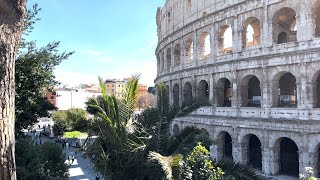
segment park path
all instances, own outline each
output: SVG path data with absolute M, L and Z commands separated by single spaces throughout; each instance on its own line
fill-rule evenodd
M 69 148 L 64 148 L 64 150 L 66 157 L 66 163 L 69 164 L 69 180 L 95 180 L 97 175 L 100 177 L 100 180 L 104 180 L 101 175 L 96 173 L 94 170 L 94 164 L 88 159 L 82 157 L 81 153 L 76 150 L 76 149 L 72 147 L 67 147 Z M 30 133 L 26 131 L 26 134 L 30 136 L 32 139 L 36 141 L 36 143 L 40 143 L 39 133 L 44 130 L 42 128 L 38 128 L 37 124 L 36 124 L 33 129 L 37 132 L 36 134 Z M 54 142 L 53 140 L 47 137 L 42 136 L 41 139 L 42 142 Z M 74 162 L 71 165 L 71 162 L 67 160 L 69 155 L 70 156 L 74 156 L 75 158 Z
M 68 163 L 70 164 L 69 168 L 69 172 L 70 176 L 69 175 L 69 180 L 95 180 L 97 174 L 94 170 L 94 164 L 88 159 L 83 158 L 81 154 L 78 152 L 72 147 L 67 147 L 69 148 L 65 148 L 66 158 L 69 156 L 74 156 L 75 158 L 74 162 L 71 164 L 66 159 L 66 163 Z M 100 179 L 100 180 L 104 179 L 100 176 L 102 175 L 99 175 Z

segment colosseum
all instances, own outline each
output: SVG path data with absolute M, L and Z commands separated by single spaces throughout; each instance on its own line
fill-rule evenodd
M 299 173 L 304 172 L 304 167 L 313 167 L 317 177 L 320 173 L 320 14 L 320 0 L 166 0 L 164 6 L 158 9 L 156 19 L 158 30 L 158 45 L 156 50 L 157 62 L 157 77 L 154 83 L 164 82 L 169 89 L 170 103 L 174 105 L 190 104 L 195 99 L 207 100 L 212 106 L 202 107 L 185 117 L 175 119 L 172 125 L 172 131 L 176 132 L 188 126 L 196 126 L 207 131 L 212 139 L 217 143 L 210 148 L 213 158 L 229 158 L 246 164 L 264 175 L 281 179 L 296 179 Z

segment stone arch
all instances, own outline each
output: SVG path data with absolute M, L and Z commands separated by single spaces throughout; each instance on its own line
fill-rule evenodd
M 226 131 L 222 131 L 218 133 L 217 138 L 217 157 L 220 159 L 225 158 L 229 159 L 233 159 L 232 149 L 232 138 L 230 134 Z
M 261 107 L 261 97 L 262 97 L 261 93 L 260 82 L 258 78 L 256 76 L 252 75 L 248 75 L 244 77 L 241 82 L 241 95 L 242 107 Z
M 173 131 L 173 135 L 178 135 L 180 132 L 179 126 L 176 124 L 174 124 L 173 129 L 172 133 Z
M 179 85 L 178 84 L 174 84 L 173 89 L 173 106 L 179 106 L 180 94 Z
M 242 140 L 242 152 L 243 162 L 249 166 L 250 167 L 258 170 L 262 170 L 262 145 L 260 140 L 256 135 L 252 134 L 248 134 L 244 136 Z
M 169 71 L 171 67 L 171 48 L 169 48 L 168 47 L 166 56 L 167 66 L 167 70 Z
M 231 83 L 227 78 L 220 78 L 217 84 L 217 96 L 216 94 L 217 100 L 217 106 L 222 107 L 231 107 L 232 90 Z
M 225 25 L 220 28 L 218 36 L 218 45 L 217 43 L 218 51 L 219 55 L 231 53 L 233 52 L 233 31 L 231 26 L 229 25 Z
M 273 26 L 273 32 L 274 42 L 278 44 L 297 41 L 297 37 L 296 14 L 295 10 L 289 7 L 284 7 L 279 10 L 274 14 L 272 22 Z
M 257 18 L 253 17 L 249 17 L 251 18 L 246 19 L 243 24 L 243 30 L 242 37 L 243 47 L 248 47 L 258 45 L 260 45 L 260 41 L 261 35 L 260 30 L 261 32 L 260 22 Z
M 180 65 L 181 57 L 181 48 L 180 44 L 176 44 L 174 48 L 174 66 L 179 66 Z
M 209 85 L 206 80 L 201 80 L 198 85 L 198 95 L 197 99 L 201 101 L 209 102 Z
M 286 137 L 282 137 L 278 139 L 275 142 L 273 149 L 274 157 L 275 157 L 274 162 L 275 162 L 274 167 L 276 175 L 277 174 L 281 174 L 298 177 L 299 173 L 299 155 L 298 151 L 299 151 L 297 144 L 291 139 Z
M 297 88 L 296 79 L 295 77 L 292 73 L 288 72 L 280 72 L 274 77 L 273 82 L 273 95 L 272 93 L 273 99 L 273 106 L 276 107 L 296 107 L 297 105 Z
M 192 86 L 190 82 L 186 82 L 184 86 L 183 93 L 184 97 L 183 95 L 184 98 L 182 99 L 184 100 L 183 103 L 185 105 L 191 105 L 193 100 L 192 93 Z
M 193 58 L 194 58 L 193 53 L 194 55 L 193 48 L 194 44 L 193 46 L 193 40 L 190 38 L 189 37 L 186 41 L 185 46 L 185 62 L 188 63 L 192 62 Z
M 201 59 L 205 59 L 209 56 L 211 52 L 211 48 L 210 35 L 208 32 L 204 32 L 200 35 L 199 44 L 199 56 L 200 54 L 199 58 Z
M 313 22 L 314 30 L 314 36 L 316 37 L 320 37 L 320 0 L 316 1 L 312 7 L 313 7 L 312 11 L 314 16 Z

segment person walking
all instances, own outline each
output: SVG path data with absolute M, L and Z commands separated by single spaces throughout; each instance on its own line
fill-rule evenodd
M 73 155 L 71 158 L 71 163 L 72 165 L 75 159 L 75 157 Z

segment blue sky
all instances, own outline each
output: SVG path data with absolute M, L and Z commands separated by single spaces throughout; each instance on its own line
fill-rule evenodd
M 52 41 L 61 41 L 60 51 L 76 51 L 71 57 L 56 68 L 55 73 L 58 80 L 63 84 L 76 85 L 82 83 L 97 83 L 97 75 L 107 78 L 120 78 L 127 77 L 135 73 L 141 73 L 141 83 L 151 86 L 156 75 L 156 58 L 154 53 L 157 43 L 157 32 L 155 19 L 157 7 L 163 5 L 165 0 L 65 0 L 28 0 L 29 6 L 37 2 L 42 9 L 39 16 L 41 19 L 35 26 L 34 31 L 29 35 L 28 39 L 37 41 L 38 46 L 43 46 Z

